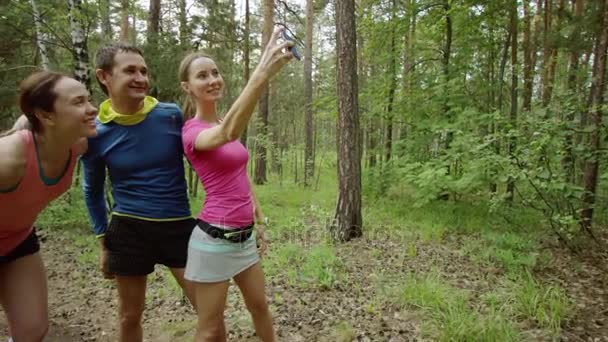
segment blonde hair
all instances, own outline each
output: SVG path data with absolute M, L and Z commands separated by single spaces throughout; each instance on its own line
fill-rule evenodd
M 192 52 L 185 56 L 180 63 L 178 71 L 178 77 L 180 82 L 189 82 L 190 65 L 196 60 L 200 58 L 208 58 L 213 60 L 213 58 L 207 54 L 203 52 L 198 51 L 196 52 Z M 184 122 L 194 116 L 196 112 L 196 105 L 194 100 L 190 94 L 187 94 L 182 108 L 183 114 Z

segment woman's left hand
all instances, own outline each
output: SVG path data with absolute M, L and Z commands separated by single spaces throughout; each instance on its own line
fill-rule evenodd
M 260 257 L 264 257 L 268 247 L 268 240 L 266 235 L 267 219 L 262 219 L 264 220 L 258 220 L 255 225 L 256 233 L 256 242 L 258 250 L 258 255 L 259 253 Z

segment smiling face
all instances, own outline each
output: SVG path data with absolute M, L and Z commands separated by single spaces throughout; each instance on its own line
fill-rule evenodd
M 44 131 L 52 131 L 55 135 L 74 140 L 83 137 L 92 137 L 96 135 L 96 131 L 95 118 L 97 114 L 97 110 L 89 101 L 90 95 L 86 88 L 83 84 L 72 78 L 68 77 L 61 77 L 56 83 L 52 89 L 55 99 L 51 108 L 45 109 L 38 107 L 34 109 L 35 116 Z
M 111 72 L 107 72 L 102 69 L 97 69 L 96 73 L 99 80 L 107 88 L 110 98 L 118 100 L 122 102 L 129 102 L 133 101 L 140 102 L 145 98 L 149 85 L 147 66 L 144 59 L 140 54 L 132 52 L 118 52 L 114 57 L 114 63 Z
M 195 98 L 197 102 L 214 102 L 218 100 L 222 97 L 222 91 L 224 84 L 224 82 L 216 64 L 211 58 L 205 57 L 200 57 L 192 61 L 189 68 L 188 75 L 188 80 L 181 83 L 184 90 L 189 93 Z

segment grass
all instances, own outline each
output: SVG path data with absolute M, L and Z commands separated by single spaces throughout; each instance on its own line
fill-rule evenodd
M 520 341 L 520 335 L 503 311 L 493 310 L 485 312 L 471 307 L 470 295 L 467 291 L 450 286 L 436 271 L 421 275 L 410 275 L 403 281 L 389 288 L 387 297 L 391 304 L 422 311 L 425 323 L 424 331 L 431 339 L 442 341 Z
M 515 314 L 521 318 L 532 320 L 537 323 L 540 327 L 548 329 L 554 337 L 559 336 L 562 326 L 566 319 L 571 308 L 571 302 L 562 289 L 556 286 L 542 284 L 533 278 L 530 274 L 526 274 L 511 283 L 511 293 L 514 303 Z

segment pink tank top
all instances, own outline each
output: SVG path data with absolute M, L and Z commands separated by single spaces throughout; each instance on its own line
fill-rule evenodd
M 25 173 L 16 188 L 10 190 L 0 189 L 0 255 L 5 256 L 25 240 L 32 230 L 38 214 L 53 200 L 68 190 L 71 185 L 73 171 L 77 160 L 74 148 L 71 149 L 71 156 L 61 176 L 56 179 L 49 179 L 44 176 L 40 168 L 35 143 L 32 132 L 28 130 L 23 130 L 16 133 L 21 136 L 25 143 L 27 156 Z

